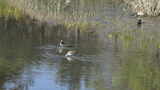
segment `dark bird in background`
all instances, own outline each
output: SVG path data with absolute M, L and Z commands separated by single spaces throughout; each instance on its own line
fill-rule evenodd
M 140 17 L 137 21 L 137 26 L 140 26 L 144 23 L 142 19 Z
M 138 19 L 137 24 L 137 25 L 141 25 L 142 23 L 142 19 Z

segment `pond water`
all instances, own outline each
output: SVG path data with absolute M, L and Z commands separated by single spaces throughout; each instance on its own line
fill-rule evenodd
M 124 12 L 120 2 L 111 1 L 107 1 L 99 0 L 102 2 L 97 4 L 96 0 L 92 0 L 96 2 L 94 3 L 89 3 L 85 6 L 91 5 L 90 9 L 93 11 L 92 7 L 96 4 L 96 10 L 95 12 L 99 14 L 91 18 L 87 18 L 89 22 L 90 20 L 99 22 L 101 27 L 96 27 L 91 33 L 90 31 L 86 32 L 81 31 L 77 36 L 77 30 L 70 30 L 66 29 L 63 25 L 51 25 L 47 23 L 43 23 L 41 24 L 33 21 L 26 20 L 28 21 L 16 21 L 15 19 L 11 18 L 6 19 L 2 17 L 0 21 L 0 89 L 3 90 L 159 90 L 160 88 L 160 43 L 159 36 L 160 38 L 159 23 L 160 23 L 158 18 L 148 18 L 146 17 L 142 18 L 144 22 L 142 26 L 137 26 L 136 22 L 138 18 L 130 15 L 130 14 Z M 65 57 L 66 52 L 70 50 L 74 50 L 77 52 L 75 57 L 69 58 Z M 64 40 L 64 41 L 69 47 L 59 48 L 57 46 L 60 42 L 60 40 Z M 85 0 L 78 0 L 82 3 Z M 79 6 L 80 8 L 85 7 L 83 6 Z M 104 6 L 100 7 L 103 3 Z
M 17 24 L 17 22 L 12 23 L 10 19 L 9 21 L 4 24 L 5 23 L 1 23 L 1 27 L 0 54 L 0 84 L 0 89 L 3 90 L 85 90 L 94 90 L 100 88 L 104 89 L 108 88 L 112 88 L 112 75 L 111 69 L 112 69 L 111 65 L 112 55 L 110 54 L 113 50 L 107 50 L 108 53 L 104 53 L 107 48 L 95 35 L 82 34 L 80 40 L 76 41 L 74 36 L 73 31 L 69 32 L 64 29 L 60 26 L 55 26 L 46 28 L 42 28 L 35 25 L 29 25 L 29 27 L 25 24 Z M 63 55 L 69 50 L 76 50 L 77 54 L 76 58 L 70 58 L 73 60 L 69 60 Z M 57 46 L 62 38 L 65 43 L 72 45 L 72 47 L 65 47 L 59 49 L 63 49 L 63 52 L 58 52 L 59 50 Z M 67 33 L 72 34 L 68 36 L 60 36 Z M 102 65 L 105 61 L 107 65 Z M 7 23 L 7 27 L 4 26 Z M 3 18 L 1 21 L 3 22 Z M 43 34 L 41 30 L 43 30 Z

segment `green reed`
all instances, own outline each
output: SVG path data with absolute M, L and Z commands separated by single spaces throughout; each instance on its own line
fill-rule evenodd
M 4 17 L 2 16 L 6 17 L 10 17 L 11 16 L 17 18 L 15 19 L 20 19 L 18 18 L 22 17 L 22 11 L 19 9 L 9 5 L 8 2 L 4 0 L 0 0 L 0 16 Z
M 89 1 L 83 0 L 9 0 L 7 1 L 12 2 L 13 5 L 19 7 L 17 8 L 21 8 L 28 14 L 32 17 L 33 17 L 43 22 L 44 21 L 55 22 L 53 23 L 63 24 L 68 28 L 75 27 L 82 28 L 83 30 L 88 28 L 91 26 L 95 26 L 95 23 L 100 23 L 94 20 L 90 21 L 89 22 L 88 18 L 94 18 L 100 16 L 96 13 L 99 12 L 100 7 L 101 8 L 105 7 L 104 6 L 104 1 L 107 2 L 104 0 L 87 0 Z M 97 9 L 98 7 L 99 9 Z M 67 1 L 69 2 L 66 2 Z

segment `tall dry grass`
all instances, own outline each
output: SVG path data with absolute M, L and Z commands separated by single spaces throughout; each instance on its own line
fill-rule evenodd
M 124 0 L 131 8 L 133 11 L 133 12 L 138 13 L 138 12 L 142 12 L 146 15 L 151 16 L 156 16 L 160 15 L 160 0 Z

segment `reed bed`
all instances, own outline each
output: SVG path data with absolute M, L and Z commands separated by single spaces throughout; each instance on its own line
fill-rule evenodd
M 53 24 L 62 24 L 68 28 L 79 28 L 80 30 L 84 30 L 93 27 L 97 27 L 99 22 L 91 20 L 89 19 L 93 19 L 93 18 L 98 16 L 97 13 L 97 11 L 100 11 L 96 8 L 101 8 L 95 3 L 100 3 L 102 4 L 101 7 L 104 7 L 103 0 L 98 1 L 96 0 L 88 0 L 90 1 L 82 0 L 7 0 L 12 3 L 12 5 L 22 9 L 25 13 L 29 14 L 29 16 L 38 20 L 41 22 L 47 22 Z
M 143 15 L 154 16 L 159 16 L 160 14 L 160 0 L 124 0 L 124 2 L 125 2 L 130 6 L 133 11 L 133 12 L 138 13 L 138 12 L 142 12 L 145 14 Z

